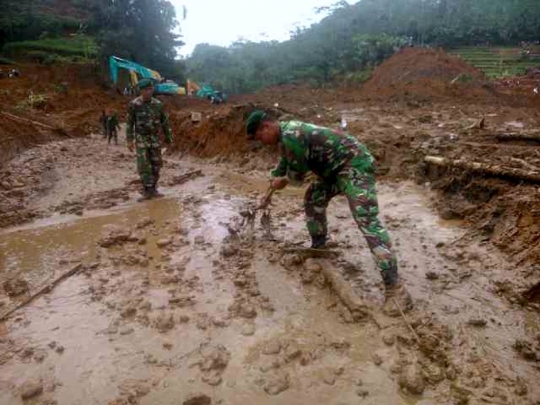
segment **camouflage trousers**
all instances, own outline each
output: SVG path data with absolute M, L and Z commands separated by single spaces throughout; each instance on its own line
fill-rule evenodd
M 144 187 L 155 187 L 159 179 L 160 170 L 162 166 L 161 147 L 137 147 L 137 169 Z
M 327 226 L 326 209 L 331 199 L 338 194 L 345 195 L 348 200 L 349 206 L 355 221 L 366 240 L 375 261 L 381 272 L 383 280 L 386 286 L 394 285 L 398 280 L 397 260 L 392 248 L 390 237 L 378 218 L 379 210 L 373 169 L 366 171 L 365 162 L 360 162 L 360 158 L 353 157 L 336 175 L 332 181 L 319 180 L 311 184 L 305 195 L 305 208 L 308 231 L 312 237 L 327 236 Z

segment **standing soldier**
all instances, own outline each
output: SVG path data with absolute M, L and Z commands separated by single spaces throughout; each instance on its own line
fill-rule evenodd
M 143 186 L 143 194 L 139 201 L 146 200 L 163 195 L 157 191 L 157 186 L 160 170 L 162 166 L 160 131 L 160 126 L 164 134 L 166 144 L 172 143 L 172 134 L 168 123 L 168 119 L 164 112 L 162 103 L 157 99 L 152 97 L 154 90 L 152 81 L 148 79 L 143 79 L 137 84 L 142 94 L 130 102 L 128 110 L 127 127 L 126 134 L 128 149 L 132 152 L 136 147 L 137 161 L 137 167 Z
M 109 111 L 107 122 L 108 144 L 110 144 L 112 138 L 114 138 L 115 144 L 118 145 L 118 129 L 120 128 L 117 115 L 115 111 Z
M 105 110 L 102 110 L 102 113 L 99 120 L 100 122 L 101 127 L 103 135 L 103 139 L 107 137 L 107 122 L 108 118 Z
M 379 209 L 375 184 L 374 159 L 366 147 L 353 137 L 331 129 L 297 121 L 278 122 L 263 111 L 254 111 L 247 120 L 247 132 L 249 136 L 269 145 L 280 145 L 281 156 L 278 165 L 271 173 L 273 180 L 270 188 L 277 190 L 283 189 L 291 181 L 302 182 L 306 173 L 310 171 L 318 176 L 318 180 L 311 184 L 305 195 L 305 210 L 308 230 L 312 240 L 312 248 L 324 248 L 327 241 L 327 226 L 326 209 L 331 199 L 340 193 L 347 198 L 354 219 L 365 238 L 385 283 L 386 299 L 383 310 L 387 315 L 398 316 L 400 308 L 405 311 L 412 306 L 412 299 L 398 277 L 397 259 L 392 249 L 389 235 L 378 218 Z M 270 202 L 267 198 L 259 207 L 264 208 Z

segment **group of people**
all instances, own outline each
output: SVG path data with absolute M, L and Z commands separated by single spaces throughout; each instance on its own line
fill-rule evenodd
M 271 173 L 271 185 L 269 191 L 282 189 L 290 183 L 302 184 L 307 173 L 314 173 L 318 177 L 307 189 L 304 201 L 307 228 L 311 239 L 311 248 L 324 249 L 328 241 L 328 231 L 326 210 L 332 198 L 341 194 L 347 198 L 353 218 L 366 241 L 384 282 L 386 298 L 383 311 L 391 316 L 396 316 L 412 307 L 412 299 L 399 277 L 397 259 L 392 247 L 390 236 L 378 218 L 379 211 L 375 177 L 375 160 L 365 145 L 352 136 L 339 129 L 332 129 L 294 120 L 280 122 L 263 110 L 252 111 L 246 122 L 247 138 L 269 145 L 279 145 L 280 161 Z M 154 90 L 152 81 L 143 78 L 138 84 L 140 95 L 129 103 L 126 135 L 129 151 L 136 151 L 138 172 L 143 186 L 141 201 L 161 196 L 157 189 L 160 170 L 162 166 L 160 132 L 163 131 L 165 143 L 171 143 L 173 138 L 162 103 L 152 96 Z M 258 207 L 263 209 L 271 202 L 265 198 Z
M 103 110 L 100 119 L 100 125 L 101 123 L 103 137 L 107 139 L 109 145 L 114 138 L 115 145 L 118 145 L 118 131 L 120 128 L 118 117 L 115 111 L 109 110 Z

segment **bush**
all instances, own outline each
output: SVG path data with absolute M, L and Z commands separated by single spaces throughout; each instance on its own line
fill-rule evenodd
M 16 64 L 15 62 L 10 59 L 0 56 L 0 65 L 3 64 L 8 65 L 12 65 Z

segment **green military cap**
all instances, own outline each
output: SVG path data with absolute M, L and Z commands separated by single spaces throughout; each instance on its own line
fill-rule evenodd
M 253 137 L 262 121 L 267 117 L 267 115 L 264 111 L 260 110 L 256 110 L 250 114 L 246 122 L 246 125 L 247 133 L 249 137 Z
M 153 81 L 147 78 L 142 78 L 138 83 L 138 88 L 140 89 L 144 89 L 148 87 L 153 86 Z

